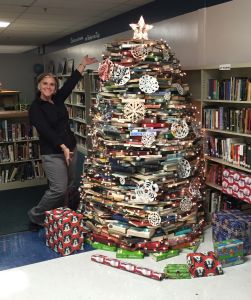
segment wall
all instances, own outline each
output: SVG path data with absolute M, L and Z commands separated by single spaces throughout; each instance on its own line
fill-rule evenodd
M 181 62 L 183 69 L 198 69 L 210 66 L 215 66 L 225 63 L 232 63 L 232 65 L 251 64 L 251 57 L 250 53 L 251 45 L 251 40 L 249 39 L 251 24 L 250 12 L 251 10 L 251 0 L 234 0 L 232 1 L 202 9 L 153 24 L 154 28 L 149 33 L 150 39 L 163 39 L 167 41 L 176 54 L 176 56 Z M 95 56 L 100 60 L 102 51 L 105 43 L 125 37 L 132 38 L 132 30 L 105 38 L 52 53 L 44 56 L 45 63 L 49 59 L 57 59 L 62 57 L 75 58 L 77 63 L 83 54 L 88 53 Z
M 27 102 L 31 102 L 34 98 L 35 93 L 34 86 L 34 78 L 35 74 L 33 70 L 33 66 L 35 63 L 42 62 L 42 57 L 32 53 L 25 54 L 0 54 L 0 80 L 2 83 L 2 89 L 16 90 L 21 91 L 21 100 L 27 100 Z

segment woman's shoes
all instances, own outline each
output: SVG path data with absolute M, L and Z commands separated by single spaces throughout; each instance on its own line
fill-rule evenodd
M 29 225 L 29 231 L 33 232 L 37 232 L 44 227 L 40 225 L 32 222 L 30 222 Z

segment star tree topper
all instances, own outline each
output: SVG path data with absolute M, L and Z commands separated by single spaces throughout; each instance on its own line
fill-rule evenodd
M 145 24 L 145 22 L 143 16 L 141 16 L 137 24 L 130 24 L 130 26 L 134 31 L 133 39 L 143 39 L 148 40 L 148 31 L 153 28 L 153 25 L 151 25 Z

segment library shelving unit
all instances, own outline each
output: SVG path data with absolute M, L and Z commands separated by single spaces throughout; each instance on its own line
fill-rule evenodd
M 36 131 L 28 123 L 28 112 L 24 111 L 14 110 L 19 103 L 19 92 L 15 91 L 8 91 L 8 97 L 6 97 L 5 91 L 2 90 L 0 100 L 0 191 L 21 188 L 39 185 L 43 185 L 47 183 L 42 167 L 40 156 L 39 141 Z
M 192 97 L 200 103 L 202 127 L 204 134 L 205 171 L 206 181 L 208 188 L 224 193 L 246 202 L 251 203 L 251 187 L 249 187 L 251 180 L 251 82 L 251 65 L 244 64 L 236 66 L 226 65 L 221 65 L 217 67 L 210 67 L 199 70 L 190 70 L 186 71 Z M 234 177 L 230 179 L 229 170 Z M 224 177 L 224 170 L 228 174 Z
M 88 140 L 88 126 L 91 120 L 89 115 L 90 105 L 93 98 L 95 98 L 95 95 L 98 90 L 98 76 L 96 71 L 87 70 L 83 75 L 83 77 L 78 83 L 73 91 L 66 101 L 65 104 L 67 107 L 71 124 L 71 128 L 75 134 L 77 141 L 78 150 L 84 154 L 87 154 L 87 149 L 90 144 Z M 58 75 L 59 82 L 61 87 L 64 82 L 70 75 Z

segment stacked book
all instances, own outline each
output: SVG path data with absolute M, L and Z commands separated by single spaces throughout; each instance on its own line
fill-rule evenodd
M 185 81 L 185 74 L 181 69 L 180 63 L 166 42 L 146 39 L 134 39 L 115 41 L 107 45 L 99 69 L 101 88 L 91 110 L 92 123 L 89 138 L 92 146 L 85 161 L 83 178 L 81 185 L 82 211 L 92 232 L 90 236 L 91 241 L 112 245 L 129 250 L 142 250 L 143 252 L 164 251 L 171 248 L 176 249 L 190 246 L 201 233 L 204 223 L 201 192 L 203 176 L 202 171 L 200 133 L 195 121 L 197 112 L 188 100 L 189 88 Z

